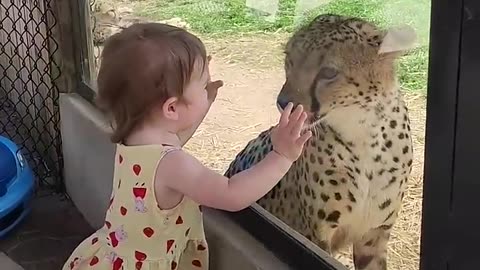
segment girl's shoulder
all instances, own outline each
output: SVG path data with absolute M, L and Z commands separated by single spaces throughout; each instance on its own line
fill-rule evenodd
M 137 145 L 132 145 L 116 144 L 116 148 L 117 156 L 123 155 L 123 157 L 128 156 L 137 156 L 155 159 L 159 157 L 163 157 L 165 154 L 175 150 L 180 150 L 182 148 L 169 145 L 159 144 Z
M 153 175 L 161 159 L 168 153 L 177 149 L 173 147 L 161 145 L 132 145 L 116 144 L 115 163 L 115 167 L 118 172 L 122 172 L 122 174 L 132 174 L 131 177 L 141 177 L 147 174 Z

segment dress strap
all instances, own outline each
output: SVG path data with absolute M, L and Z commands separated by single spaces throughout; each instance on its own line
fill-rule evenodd
M 163 154 L 162 152 L 161 158 L 165 157 L 168 154 L 175 151 L 179 151 L 183 149 L 182 148 L 177 146 L 174 146 L 166 144 L 162 144 L 163 148 Z

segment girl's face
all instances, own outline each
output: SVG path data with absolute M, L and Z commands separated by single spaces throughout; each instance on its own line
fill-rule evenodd
M 193 72 L 192 77 L 184 92 L 182 105 L 178 107 L 179 111 L 179 120 L 181 125 L 181 129 L 188 129 L 194 125 L 197 125 L 206 115 L 210 106 L 210 102 L 208 98 L 207 86 L 210 82 L 210 76 L 208 63 L 205 63 L 203 69 L 200 64 L 196 65 L 195 71 Z

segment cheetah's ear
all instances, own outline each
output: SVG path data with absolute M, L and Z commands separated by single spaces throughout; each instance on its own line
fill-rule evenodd
M 388 28 L 386 34 L 384 37 L 379 49 L 378 54 L 400 54 L 415 47 L 416 46 L 417 36 L 415 30 L 411 27 L 406 25 L 406 26 Z

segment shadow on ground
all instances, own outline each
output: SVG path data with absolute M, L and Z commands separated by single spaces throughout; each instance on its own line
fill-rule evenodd
M 71 201 L 67 200 L 64 195 L 58 194 L 53 194 L 46 191 L 39 191 L 32 203 L 32 212 L 28 218 L 14 231 L 4 238 L 0 240 L 0 252 L 4 252 L 9 257 L 27 270 L 42 270 L 61 269 L 65 261 L 73 250 L 82 240 L 93 232 L 93 230 L 80 214 Z

